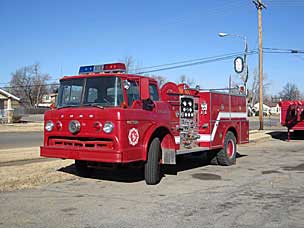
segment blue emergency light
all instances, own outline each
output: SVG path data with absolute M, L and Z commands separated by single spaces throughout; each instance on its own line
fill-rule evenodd
M 81 66 L 79 70 L 79 74 L 83 73 L 87 73 L 94 72 L 94 66 L 92 65 L 90 66 Z
M 79 70 L 79 74 L 99 73 L 122 73 L 126 72 L 126 67 L 124 63 L 114 63 L 112 64 L 95 65 L 85 66 L 81 66 Z

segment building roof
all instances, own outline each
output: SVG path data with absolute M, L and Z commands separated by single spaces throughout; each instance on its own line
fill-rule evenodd
M 16 96 L 0 88 L 0 93 L 9 98 L 11 98 L 17 101 L 20 101 L 20 98 L 16 97 Z

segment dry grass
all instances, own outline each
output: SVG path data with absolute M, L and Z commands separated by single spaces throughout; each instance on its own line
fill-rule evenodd
M 5 149 L 1 149 L 0 152 L 0 165 L 1 167 L 1 163 L 14 161 L 30 159 L 35 159 L 40 158 L 40 148 L 38 147 L 32 147 L 28 148 L 21 148 Z
M 37 162 L 23 165 L 9 166 L 4 166 L 0 168 L 0 192 L 7 191 L 11 191 L 23 189 L 33 188 L 53 183 L 60 182 L 68 180 L 77 179 L 78 177 L 72 174 L 65 172 L 59 171 L 59 169 L 72 165 L 75 162 L 71 160 L 54 160 L 50 161 Z

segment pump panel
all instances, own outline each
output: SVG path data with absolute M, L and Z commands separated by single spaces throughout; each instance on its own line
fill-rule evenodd
M 198 147 L 197 140 L 199 139 L 198 128 L 198 99 L 191 96 L 181 96 L 180 99 L 180 149 L 193 149 L 197 147 Z

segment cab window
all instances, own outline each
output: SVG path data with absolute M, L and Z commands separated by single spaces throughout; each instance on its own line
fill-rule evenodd
M 159 96 L 157 86 L 154 84 L 150 84 L 149 87 L 150 92 L 150 96 L 153 101 L 159 101 Z
M 128 81 L 130 82 L 130 86 L 127 90 L 126 93 L 127 91 L 128 102 L 128 106 L 131 106 L 135 100 L 139 100 L 140 99 L 138 83 L 135 81 Z

